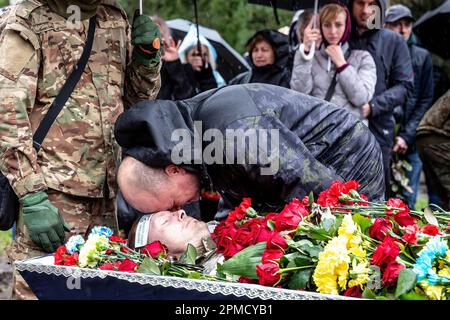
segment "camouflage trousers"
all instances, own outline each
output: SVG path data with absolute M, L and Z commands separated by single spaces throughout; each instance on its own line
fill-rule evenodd
M 70 232 L 66 232 L 66 240 L 73 235 L 80 235 L 85 236 L 93 226 L 100 225 L 109 227 L 115 232 L 117 232 L 117 222 L 115 204 L 115 199 L 90 198 L 74 196 L 53 190 L 48 190 L 48 196 L 50 201 L 59 211 L 66 223 L 70 225 Z M 21 216 L 16 225 L 16 234 L 15 240 L 10 246 L 6 248 L 6 253 L 12 264 L 14 272 L 13 281 L 12 299 L 17 300 L 34 300 L 36 297 L 25 281 L 20 275 L 14 267 L 14 261 L 27 259 L 47 254 L 39 247 L 32 242 L 24 225 Z
M 423 167 L 427 180 L 431 185 L 433 190 L 435 190 L 441 200 L 441 205 L 444 210 L 450 211 L 450 137 L 447 137 L 440 135 L 417 136 L 417 145 L 420 156 L 423 163 Z

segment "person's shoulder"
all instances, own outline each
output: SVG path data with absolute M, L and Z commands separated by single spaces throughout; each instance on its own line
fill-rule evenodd
M 127 15 L 125 11 L 119 3 L 115 0 L 102 0 L 100 4 L 106 8 L 107 8 L 109 14 L 116 15 L 125 19 L 128 20 Z
M 241 84 L 248 83 L 249 77 L 250 79 L 251 71 L 246 71 L 244 72 L 239 74 L 232 79 L 231 79 L 229 83 L 230 85 L 235 84 Z M 247 82 L 246 80 L 247 78 Z
M 425 58 L 429 56 L 431 59 L 431 55 L 429 51 L 424 48 L 421 47 L 417 45 L 412 45 L 412 50 L 414 50 L 415 54 L 419 55 L 424 58 Z
M 383 42 L 383 46 L 387 46 L 393 44 L 401 44 L 406 46 L 406 43 L 402 35 L 389 29 L 383 28 L 384 29 L 380 29 L 378 33 Z

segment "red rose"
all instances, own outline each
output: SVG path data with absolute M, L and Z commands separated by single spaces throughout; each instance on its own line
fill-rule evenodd
M 434 225 L 427 225 L 423 227 L 422 231 L 423 233 L 431 236 L 435 236 L 439 234 L 439 228 Z
M 262 260 L 261 260 L 263 264 L 270 263 L 275 263 L 279 265 L 279 259 L 284 255 L 284 251 L 279 249 L 268 249 L 264 251 L 262 256 Z
M 115 269 L 119 269 L 122 263 L 122 261 L 118 260 L 120 261 L 117 261 L 114 263 L 114 267 Z
M 123 272 L 135 272 L 135 269 L 138 265 L 130 259 L 126 258 L 120 265 L 118 268 L 118 271 Z
M 415 223 L 414 225 L 410 225 L 406 227 L 405 232 L 406 233 L 402 236 L 402 240 L 403 239 L 407 242 L 414 245 L 417 244 L 418 237 L 417 234 L 420 229 Z
M 108 262 L 109 263 L 106 263 L 99 267 L 100 270 L 109 270 L 114 271 L 114 265 L 112 263 Z
M 309 202 L 309 196 L 304 196 L 302 200 L 302 204 L 307 208 L 309 208 L 310 203 Z
M 127 242 L 128 241 L 120 237 L 114 236 L 110 236 L 109 239 L 112 242 L 121 243 L 126 244 Z
M 276 233 L 269 239 L 268 239 L 266 248 L 269 249 L 285 249 L 289 246 L 288 245 L 285 238 L 278 233 Z
M 254 234 L 250 231 L 245 228 L 239 228 L 237 232 L 235 238 L 236 242 L 245 247 L 252 245 L 256 239 L 254 238 Z
M 238 244 L 234 239 L 229 242 L 224 250 L 223 254 L 226 259 L 230 258 L 245 248 L 243 246 L 239 244 Z
M 362 296 L 362 292 L 359 286 L 355 286 L 350 288 L 349 288 L 344 292 L 344 296 L 357 298 L 361 298 Z
M 271 230 L 266 227 L 262 227 L 260 230 L 260 231 L 255 243 L 264 242 L 266 242 L 270 240 L 273 236 L 273 235 L 277 233 L 278 232 L 274 231 Z
M 273 286 L 281 279 L 281 275 L 277 273 L 279 270 L 279 266 L 273 263 L 267 263 L 265 264 L 257 265 L 256 268 L 256 272 L 258 277 L 258 281 L 260 285 L 267 286 Z
M 296 229 L 301 220 L 306 216 L 309 215 L 309 212 L 298 199 L 293 199 L 291 203 L 285 206 L 285 208 L 278 215 L 273 217 L 275 224 L 275 229 L 278 231 L 283 231 L 288 230 L 288 231 Z
M 405 269 L 405 266 L 394 261 L 394 262 L 389 263 L 383 272 L 382 283 L 383 283 L 383 287 L 391 287 L 396 285 L 398 280 L 399 274 L 402 269 Z
M 280 214 L 288 213 L 295 213 L 303 217 L 305 217 L 309 215 L 309 211 L 302 202 L 295 198 L 287 205 L 286 205 Z
M 388 231 L 392 228 L 392 224 L 390 221 L 383 218 L 377 218 L 374 222 L 369 228 L 369 234 L 371 238 L 380 240 L 382 241 L 385 237 Z
M 386 236 L 381 244 L 377 246 L 373 254 L 372 260 L 372 264 L 376 265 L 382 268 L 395 260 L 398 255 L 400 251 L 398 244 L 395 239 L 390 236 Z
M 234 221 L 238 221 L 242 220 L 246 217 L 248 208 L 252 207 L 251 206 L 251 198 L 244 198 L 240 205 L 228 214 L 227 220 Z
M 159 241 L 155 241 L 151 243 L 146 245 L 142 250 L 144 254 L 150 257 L 154 258 L 163 257 L 167 255 L 168 251 L 167 247 Z
M 238 280 L 239 284 L 240 283 L 255 284 L 256 282 L 256 280 L 241 276 Z

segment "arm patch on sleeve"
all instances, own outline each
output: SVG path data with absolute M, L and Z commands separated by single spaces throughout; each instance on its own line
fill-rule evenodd
M 29 42 L 22 38 L 18 31 L 7 29 L 0 35 L 0 75 L 1 75 L 13 81 L 17 81 L 20 75 L 35 53 L 33 45 Z

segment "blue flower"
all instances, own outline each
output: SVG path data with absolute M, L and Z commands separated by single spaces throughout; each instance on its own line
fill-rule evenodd
M 69 239 L 65 246 L 68 252 L 68 253 L 72 254 L 79 251 L 81 247 L 85 242 L 82 236 L 81 235 L 77 235 L 69 238 Z
M 97 234 L 97 235 L 102 236 L 108 238 L 113 235 L 113 231 L 107 227 L 101 226 L 96 226 L 94 227 L 93 227 L 89 236 Z
M 433 274 L 432 266 L 434 261 L 439 257 L 445 257 L 447 249 L 447 242 L 443 240 L 440 236 L 435 236 L 430 239 L 426 245 L 419 254 L 419 256 L 416 261 L 415 265 L 413 266 L 413 270 L 417 275 L 419 282 L 425 278 L 430 274 Z M 436 279 L 432 277 L 432 281 L 435 281 Z

